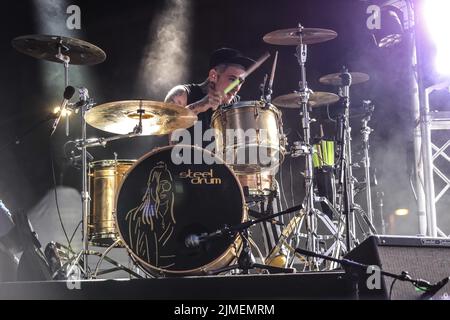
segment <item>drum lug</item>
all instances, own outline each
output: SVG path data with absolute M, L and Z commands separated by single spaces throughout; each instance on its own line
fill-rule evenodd
M 221 108 L 220 107 L 219 111 L 221 122 L 226 124 L 227 122 L 227 118 L 226 118 L 224 110 Z

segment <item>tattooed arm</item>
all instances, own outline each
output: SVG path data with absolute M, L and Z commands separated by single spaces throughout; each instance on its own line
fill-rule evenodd
M 164 102 L 169 103 L 173 103 L 181 106 L 184 107 L 187 105 L 187 93 L 185 88 L 181 85 L 180 85 L 171 89 L 167 95 L 164 101 Z
M 173 103 L 187 108 L 193 111 L 196 115 L 202 112 L 204 112 L 211 108 L 215 111 L 221 103 L 221 98 L 219 94 L 213 90 L 209 90 L 208 94 L 204 98 L 189 105 L 187 105 L 187 94 L 186 89 L 182 86 L 177 86 L 170 90 L 165 99 L 165 103 Z

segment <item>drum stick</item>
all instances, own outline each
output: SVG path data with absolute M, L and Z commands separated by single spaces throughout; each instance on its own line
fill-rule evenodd
M 274 78 L 277 65 L 278 53 L 278 51 L 276 51 L 276 52 L 272 68 L 271 76 L 269 82 L 269 89 L 271 90 L 273 86 Z
M 227 94 L 231 91 L 237 86 L 243 82 L 246 78 L 248 76 L 270 57 L 270 53 L 266 52 L 268 53 L 265 54 L 260 58 L 251 66 L 249 68 L 244 74 L 241 78 L 239 78 L 234 81 L 224 90 L 224 94 L 226 95 Z

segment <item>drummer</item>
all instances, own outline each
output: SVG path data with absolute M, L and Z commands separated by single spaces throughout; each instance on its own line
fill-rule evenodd
M 199 84 L 188 84 L 176 86 L 170 90 L 165 99 L 166 103 L 174 103 L 192 110 L 198 117 L 198 125 L 202 125 L 202 137 L 205 130 L 209 129 L 213 112 L 221 106 L 231 105 L 239 101 L 238 93 L 242 85 L 243 81 L 227 94 L 224 94 L 224 90 L 236 79 L 242 79 L 245 72 L 255 61 L 243 55 L 237 50 L 229 48 L 222 48 L 213 52 L 210 58 L 208 75 L 205 81 Z M 203 139 L 194 139 L 194 132 L 193 127 L 188 129 L 191 134 L 191 141 L 203 141 Z M 203 148 L 208 143 L 203 142 Z

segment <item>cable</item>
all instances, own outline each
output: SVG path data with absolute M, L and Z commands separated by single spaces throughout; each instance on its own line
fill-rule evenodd
M 79 227 L 81 226 L 82 222 L 83 221 L 80 221 L 77 226 L 73 232 L 71 236 L 69 244 L 70 243 L 72 243 L 72 241 Z
M 283 174 L 283 166 L 281 163 L 280 168 L 279 174 L 280 180 L 280 187 L 283 199 L 285 203 L 287 209 L 289 207 L 288 204 L 285 193 L 284 189 Z
M 338 120 L 331 118 L 329 111 L 329 105 L 327 105 L 327 116 L 328 120 L 332 122 L 336 122 Z
M 389 294 L 389 300 L 392 300 L 392 293 L 394 285 L 398 279 L 394 279 L 392 283 L 391 284 Z
M 69 238 L 65 227 L 62 218 L 60 210 L 59 205 L 57 190 L 57 184 L 55 170 L 53 155 L 52 146 L 51 143 L 49 147 L 50 153 L 52 173 L 53 182 L 54 186 L 55 202 L 59 220 L 62 229 L 70 250 L 72 250 L 71 243 L 70 239 Z
M 292 157 L 289 162 L 290 179 L 290 184 L 291 196 L 292 206 L 295 206 L 295 199 L 293 187 L 293 181 L 292 164 Z

